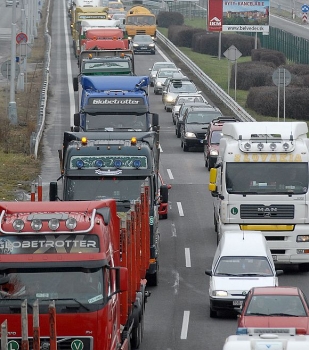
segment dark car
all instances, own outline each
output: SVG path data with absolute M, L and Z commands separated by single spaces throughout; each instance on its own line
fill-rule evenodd
M 181 134 L 180 133 L 181 126 L 183 122 L 183 118 L 185 114 L 187 109 L 192 106 L 202 107 L 206 107 L 209 106 L 208 102 L 201 102 L 189 101 L 185 101 L 187 102 L 182 103 L 178 113 L 175 116 L 175 131 L 177 138 L 180 138 Z
M 308 302 L 305 295 L 302 290 L 297 287 L 289 286 L 279 286 L 275 287 L 255 287 L 249 290 L 243 303 L 240 316 L 238 318 L 238 325 L 237 334 L 246 334 L 249 328 L 257 328 L 262 331 L 264 328 L 266 332 L 272 329 L 272 333 L 281 333 L 284 329 L 291 328 L 296 329 L 296 333 L 309 334 L 309 311 Z
M 187 109 L 185 114 L 183 118 L 183 122 L 181 125 L 180 130 L 181 146 L 184 152 L 188 152 L 190 147 L 204 148 L 204 141 L 206 132 L 209 125 L 212 120 L 219 117 L 223 117 L 221 111 L 217 108 L 213 106 L 199 107 L 192 106 Z
M 141 52 L 155 54 L 155 44 L 151 36 L 149 35 L 135 35 L 133 39 L 131 41 L 131 47 L 134 53 Z
M 215 166 L 219 152 L 219 148 L 220 140 L 222 136 L 222 130 L 224 123 L 229 122 L 237 122 L 238 120 L 233 117 L 221 117 L 211 121 L 208 128 L 206 132 L 204 143 L 204 154 L 205 166 L 209 170 Z

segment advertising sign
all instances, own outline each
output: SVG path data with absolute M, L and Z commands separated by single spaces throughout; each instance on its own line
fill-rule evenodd
M 269 0 L 263 1 L 235 1 L 213 0 L 208 0 L 208 14 L 207 23 L 208 31 L 223 31 L 230 32 L 234 31 L 241 32 L 258 32 L 269 33 L 269 10 L 270 4 Z

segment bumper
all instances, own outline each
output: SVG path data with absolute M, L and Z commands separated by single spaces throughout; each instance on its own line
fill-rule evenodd
M 145 49 L 139 48 L 133 48 L 133 52 L 136 53 L 155 53 L 155 48 L 149 48 Z
M 210 299 L 210 308 L 215 311 L 225 310 L 234 311 L 235 309 L 240 307 L 244 299 L 236 299 L 238 298 L 232 299 L 221 299 L 215 298 L 217 299 L 211 298 Z
M 204 139 L 190 138 L 184 138 L 184 140 L 183 141 L 186 146 L 191 147 L 195 147 L 202 148 L 204 147 L 203 140 Z

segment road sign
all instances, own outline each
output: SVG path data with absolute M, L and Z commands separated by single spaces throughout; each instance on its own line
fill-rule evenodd
M 27 35 L 25 33 L 21 32 L 17 34 L 16 37 L 16 43 L 18 44 L 23 43 L 27 43 L 28 39 Z
M 235 61 L 242 56 L 242 53 L 233 45 L 231 45 L 223 54 L 227 59 L 231 61 Z
M 4 62 L 3 62 L 1 66 L 1 72 L 2 74 L 5 78 L 10 79 L 11 75 L 11 62 L 12 61 L 8 60 Z M 17 78 L 20 72 L 20 66 L 17 64 L 15 64 L 15 77 Z
M 301 9 L 303 13 L 307 13 L 309 10 L 309 6 L 307 4 L 303 4 L 305 5 L 302 5 Z
M 303 13 L 302 18 L 302 22 L 306 23 L 307 21 L 307 14 L 305 13 Z
M 272 76 L 272 79 L 275 85 L 281 87 L 289 85 L 291 81 L 291 73 L 286 69 L 283 68 L 279 68 L 275 70 Z

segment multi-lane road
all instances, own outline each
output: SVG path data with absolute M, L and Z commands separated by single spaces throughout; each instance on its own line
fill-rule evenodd
M 209 319 L 208 278 L 204 273 L 205 269 L 210 267 L 216 247 L 216 237 L 213 226 L 212 198 L 207 188 L 209 174 L 204 165 L 202 152 L 183 152 L 180 146 L 180 140 L 176 138 L 170 113 L 164 111 L 160 96 L 154 95 L 151 88 L 150 93 L 151 111 L 160 114 L 161 172 L 166 182 L 172 184 L 169 200 L 169 219 L 160 221 L 161 244 L 160 261 L 160 281 L 158 286 L 151 289 L 152 294 L 147 303 L 146 308 L 144 340 L 140 348 L 142 350 L 157 350 L 172 349 L 176 350 L 199 349 L 221 350 L 225 339 L 229 335 L 236 332 L 236 319 L 234 315 L 223 314 L 217 319 Z M 77 93 L 73 93 L 72 77 L 77 74 L 77 63 L 73 53 L 65 0 L 55 0 L 51 16 L 52 26 L 52 41 L 49 94 L 46 128 L 42 144 L 44 160 L 42 170 L 42 177 L 45 184 L 56 179 L 59 175 L 59 163 L 57 150 L 61 148 L 63 132 L 70 129 L 75 108 Z M 284 285 L 296 285 L 303 289 L 309 298 L 308 273 L 298 273 L 293 267 L 289 272 L 279 277 L 279 284 Z M 159 49 L 155 55 L 136 55 L 137 75 L 148 75 L 148 70 L 154 62 L 168 59 Z

